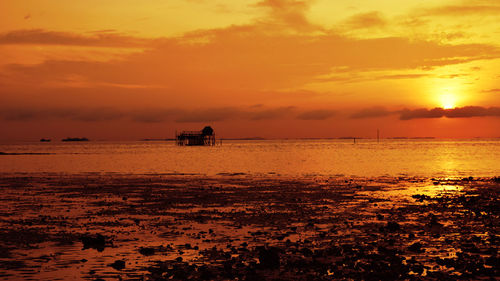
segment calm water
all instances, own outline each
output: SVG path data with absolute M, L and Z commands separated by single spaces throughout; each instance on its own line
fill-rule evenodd
M 500 139 L 476 139 L 472 140 L 383 140 L 379 143 L 373 140 L 358 140 L 356 144 L 349 140 L 277 140 L 255 141 L 224 141 L 223 146 L 207 147 L 179 147 L 170 142 L 86 142 L 64 143 L 60 142 L 44 143 L 0 143 L 0 152 L 17 153 L 53 153 L 49 155 L 0 155 L 0 173 L 41 173 L 83 173 L 88 172 L 149 174 L 150 173 L 191 173 L 207 175 L 214 175 L 222 173 L 243 173 L 252 175 L 275 174 L 289 176 L 321 175 L 334 176 L 402 176 L 451 177 L 473 176 L 487 177 L 500 175 Z

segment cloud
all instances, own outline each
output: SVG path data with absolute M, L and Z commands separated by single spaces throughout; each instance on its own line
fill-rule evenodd
M 0 121 L 17 122 L 45 121 L 49 120 L 58 121 L 62 120 L 88 123 L 105 122 L 120 120 L 126 120 L 138 123 L 161 123 L 165 122 L 188 123 L 195 123 L 218 122 L 232 120 L 246 120 L 255 121 L 292 119 L 305 120 L 325 120 L 338 115 L 339 111 L 332 109 L 323 109 L 303 110 L 294 106 L 280 107 L 269 107 L 262 105 L 257 106 L 237 107 L 212 107 L 192 109 L 170 108 L 145 108 L 138 110 L 128 110 L 109 107 L 82 108 L 72 107 L 42 108 L 30 107 L 0 108 Z M 428 118 L 443 118 L 500 117 L 500 107 L 491 107 L 469 106 L 451 109 L 436 108 L 432 109 L 405 109 L 397 111 L 390 111 L 380 106 L 362 109 L 350 115 L 350 119 L 378 118 L 400 113 L 399 120 L 406 120 Z
M 498 16 L 500 12 L 500 6 L 495 1 L 496 5 L 492 3 L 490 4 L 464 5 L 451 5 L 443 6 L 425 10 L 424 13 L 428 15 L 434 15 L 455 16 L 460 16 L 476 14 L 483 16 L 488 15 Z
M 366 108 L 354 113 L 350 116 L 353 119 L 371 118 L 384 117 L 393 114 L 394 112 L 389 111 L 385 108 L 380 106 L 375 106 L 377 107 Z
M 364 71 L 429 68 L 478 60 L 498 58 L 500 54 L 498 47 L 485 44 L 463 44 L 451 45 L 393 37 L 389 38 L 363 39 L 350 38 L 335 34 L 317 35 L 291 34 L 269 34 L 265 26 L 254 25 L 250 26 L 234 26 L 223 29 L 201 31 L 181 37 L 160 40 L 154 47 L 143 52 L 123 56 L 121 60 L 115 60 L 102 62 L 86 61 L 51 60 L 37 65 L 10 65 L 5 73 L 10 75 L 8 83 L 17 83 L 20 88 L 30 85 L 43 85 L 69 77 L 82 77 L 82 81 L 90 84 L 125 85 L 156 85 L 170 88 L 173 94 L 186 91 L 197 92 L 202 95 L 208 91 L 218 92 L 247 90 L 251 91 L 267 89 L 274 90 L 298 88 L 324 75 L 329 75 L 338 68 L 342 68 L 348 74 Z M 415 78 L 418 76 L 393 76 L 387 78 Z
M 263 120 L 276 119 L 285 117 L 290 114 L 295 110 L 295 107 L 291 106 L 287 107 L 281 107 L 269 109 L 260 110 L 252 112 L 248 112 L 246 115 L 251 120 Z
M 430 109 L 417 109 L 413 110 L 405 109 L 401 111 L 400 120 L 407 120 L 423 118 L 439 118 L 443 117 L 454 118 L 460 118 L 483 117 L 500 117 L 500 107 L 491 107 L 487 108 L 478 106 L 465 106 L 465 107 L 449 109 L 438 108 Z
M 41 108 L 19 107 L 17 108 L 3 108 L 0 112 L 0 119 L 7 121 L 22 121 L 20 122 L 43 120 L 65 120 L 87 122 L 99 122 L 126 119 L 141 123 L 157 123 L 172 120 L 177 116 L 181 116 L 187 111 L 174 108 L 152 108 L 137 110 L 121 110 L 109 107 L 85 108 L 68 107 L 48 108 Z
M 318 110 L 313 110 L 307 111 L 300 113 L 297 117 L 297 119 L 304 120 L 325 120 L 336 115 L 337 111 L 336 110 L 322 109 L 316 109 Z
M 0 113 L 3 120 L 8 121 L 26 121 L 36 119 L 42 116 L 46 117 L 47 116 L 44 111 L 36 110 L 31 110 L 23 108 L 18 108 L 20 109 L 3 109 Z
M 311 4 L 307 1 L 289 0 L 264 0 L 258 3 L 254 6 L 260 7 L 264 7 L 270 9 L 270 14 L 268 18 L 264 22 L 270 22 L 276 25 L 283 27 L 291 28 L 298 31 L 303 31 L 320 30 L 319 26 L 312 24 L 307 18 L 305 14 Z
M 135 122 L 144 123 L 158 123 L 167 121 L 184 112 L 183 110 L 173 108 L 169 109 L 162 109 L 154 108 L 152 109 L 134 110 L 129 114 L 130 119 Z
M 75 121 L 94 122 L 115 120 L 123 117 L 123 113 L 113 108 L 92 108 L 88 109 L 74 108 L 6 108 L 1 110 L 0 118 L 6 121 L 31 121 L 36 120 L 59 119 L 67 119 Z
M 175 121 L 181 123 L 194 122 L 192 123 L 222 121 L 235 118 L 240 117 L 242 113 L 239 109 L 231 107 L 224 108 L 217 108 L 201 109 L 183 112 L 180 116 L 176 117 Z
M 268 108 L 261 106 L 252 106 L 247 109 L 238 107 L 209 108 L 184 111 L 176 117 L 175 122 L 183 123 L 190 122 L 212 122 L 229 120 L 240 119 L 257 121 L 260 120 L 267 120 L 283 118 L 291 114 L 295 109 L 295 107 L 284 107 Z
M 384 75 L 376 77 L 375 80 L 386 79 L 414 79 L 418 78 L 425 77 L 429 76 L 429 74 L 396 74 L 392 75 Z
M 491 89 L 484 90 L 481 92 L 490 93 L 498 93 L 496 94 L 500 93 L 500 88 L 495 88 Z
M 461 118 L 476 117 L 491 116 L 500 117 L 500 108 L 498 107 L 491 107 L 487 108 L 476 106 L 466 106 L 466 107 L 450 109 L 445 110 L 445 117 L 452 118 Z
M 108 30 L 93 32 L 91 36 L 68 32 L 63 32 L 49 31 L 41 29 L 32 29 L 28 30 L 16 30 L 0 34 L 0 45 L 13 44 L 44 45 L 61 45 L 82 46 L 105 47 L 120 47 L 124 48 L 133 47 L 142 47 L 150 44 L 153 40 L 122 35 L 118 33 Z
M 296 111 L 296 107 L 278 107 L 252 106 L 247 108 L 241 107 L 222 107 L 191 109 L 167 108 L 147 108 L 139 110 L 121 110 L 114 108 L 107 107 L 95 108 L 77 108 L 71 107 L 49 108 L 30 108 L 26 107 L 12 108 L 5 108 L 0 111 L 0 120 L 7 121 L 16 121 L 21 122 L 47 120 L 65 120 L 85 122 L 101 122 L 125 119 L 140 123 L 159 123 L 168 121 L 172 121 L 180 123 L 190 123 L 213 122 L 238 119 L 243 120 L 254 120 L 254 121 L 284 118 L 291 115 Z
M 114 120 L 122 118 L 123 113 L 115 109 L 105 107 L 107 108 L 99 108 L 91 109 L 76 111 L 71 118 L 76 121 L 93 122 Z
M 118 31 L 115 29 L 102 29 L 98 30 L 93 30 L 86 33 L 93 34 L 118 34 Z
M 382 27 L 386 25 L 387 23 L 386 21 L 379 12 L 374 11 L 372 12 L 362 13 L 351 16 L 346 22 L 347 25 L 351 28 L 356 29 L 360 29 L 376 27 Z
M 444 109 L 442 108 L 435 108 L 430 110 L 426 109 L 418 109 L 412 110 L 406 109 L 402 110 L 400 117 L 400 120 L 408 120 L 420 118 L 440 118 L 444 116 Z

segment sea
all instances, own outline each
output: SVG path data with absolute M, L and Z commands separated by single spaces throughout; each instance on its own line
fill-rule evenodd
M 371 139 L 327 139 L 301 140 L 224 140 L 215 146 L 177 146 L 174 141 L 138 141 L 40 142 L 4 142 L 0 145 L 0 170 L 1 174 L 80 174 L 84 173 L 121 174 L 188 174 L 213 176 L 222 175 L 307 177 L 321 176 L 342 177 L 426 177 L 433 178 L 490 177 L 500 176 L 500 139 L 383 139 L 379 141 Z

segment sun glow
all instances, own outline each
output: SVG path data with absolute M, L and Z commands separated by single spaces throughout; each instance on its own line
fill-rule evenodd
M 442 94 L 440 97 L 441 107 L 445 109 L 451 109 L 455 107 L 456 107 L 456 96 L 452 94 Z
M 441 107 L 445 109 L 451 109 L 463 104 L 465 96 L 466 90 L 462 81 L 454 80 L 444 80 L 446 81 L 441 80 L 436 83 L 434 83 L 432 91 L 434 94 L 434 101 L 437 107 Z

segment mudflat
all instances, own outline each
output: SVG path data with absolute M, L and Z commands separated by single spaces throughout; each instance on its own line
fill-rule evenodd
M 145 175 L 95 174 L 1 174 L 0 182 L 0 278 L 8 280 L 68 280 L 73 279 L 96 280 L 384 280 L 404 279 L 415 280 L 500 279 L 498 255 L 499 231 L 499 204 L 500 178 L 433 179 L 429 178 L 385 177 L 370 178 L 253 176 L 242 174 L 224 174 L 213 176 L 166 174 Z

